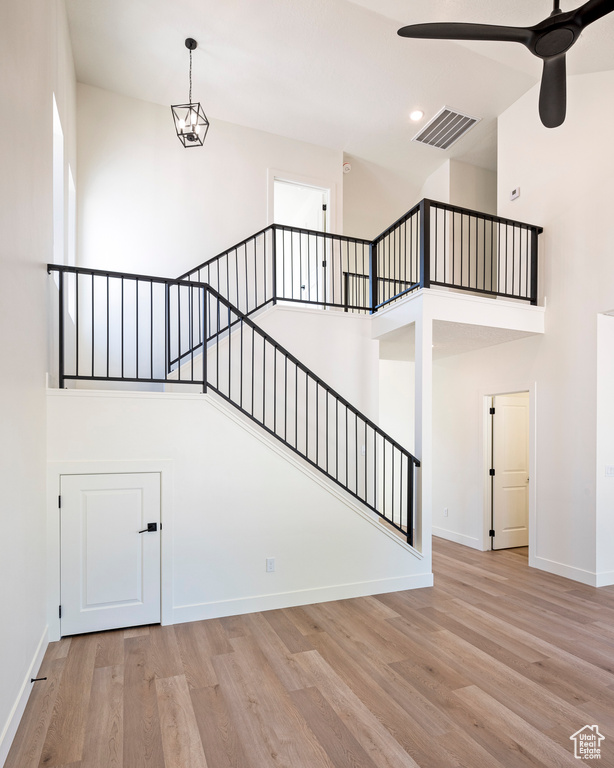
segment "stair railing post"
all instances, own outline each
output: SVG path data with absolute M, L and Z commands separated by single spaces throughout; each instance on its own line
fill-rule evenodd
M 63 390 L 65 383 L 65 372 L 64 368 L 65 364 L 64 335 L 64 272 L 61 268 L 58 273 L 59 277 L 58 289 L 59 305 L 58 331 L 59 339 L 58 356 L 59 372 L 59 388 Z
M 420 203 L 420 288 L 430 288 L 430 222 L 431 200 L 423 199 Z
M 271 226 L 272 238 L 272 269 L 273 295 L 273 305 L 277 305 L 277 230 L 274 224 Z
M 207 335 L 208 331 L 207 314 L 208 301 L 207 300 L 207 289 L 203 287 L 202 314 L 203 319 L 202 324 L 202 339 L 203 379 L 202 385 L 203 387 L 203 393 L 207 393 L 207 360 L 208 356 L 207 351 Z
M 370 310 L 371 314 L 375 313 L 379 302 L 378 299 L 378 275 L 377 252 L 377 246 L 376 242 L 369 243 L 369 284 Z
M 536 228 L 532 226 L 530 239 L 531 247 L 531 292 L 530 301 L 531 305 L 537 305 L 538 299 L 538 232 Z

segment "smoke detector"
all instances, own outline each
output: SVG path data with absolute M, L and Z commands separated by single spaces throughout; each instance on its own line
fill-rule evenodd
M 351 164 L 348 162 L 344 162 L 343 165 L 343 173 L 346 174 L 351 172 L 352 168 Z

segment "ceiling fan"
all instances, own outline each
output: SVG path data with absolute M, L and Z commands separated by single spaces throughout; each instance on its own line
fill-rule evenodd
M 547 19 L 531 27 L 519 27 L 466 23 L 427 23 L 405 26 L 397 31 L 400 36 L 411 38 L 459 40 L 481 40 L 519 42 L 544 61 L 539 100 L 539 112 L 542 123 L 549 128 L 559 127 L 564 121 L 566 112 L 566 53 L 577 40 L 586 26 L 614 11 L 614 0 L 589 0 L 573 11 L 563 12 L 560 8 L 560 0 L 554 0 L 554 9 Z

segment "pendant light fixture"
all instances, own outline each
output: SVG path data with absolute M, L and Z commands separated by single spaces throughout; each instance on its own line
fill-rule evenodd
M 191 38 L 187 38 L 184 43 L 189 52 L 190 59 L 189 70 L 189 103 L 171 106 L 173 117 L 178 138 L 186 148 L 199 146 L 203 145 L 209 126 L 209 122 L 202 108 L 200 103 L 192 103 L 192 51 L 197 48 L 197 42 Z

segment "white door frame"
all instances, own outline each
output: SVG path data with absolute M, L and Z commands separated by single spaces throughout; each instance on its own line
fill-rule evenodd
M 328 212 L 328 233 L 342 233 L 340 224 L 342 220 L 342 203 L 338 198 L 337 183 L 332 180 L 313 177 L 273 168 L 267 168 L 267 225 L 273 224 L 274 210 L 274 181 L 277 180 L 329 190 Z
M 529 393 L 529 513 L 529 565 L 535 566 L 533 562 L 536 555 L 537 484 L 538 480 L 536 458 L 536 410 L 537 388 L 536 381 L 525 385 L 507 388 L 494 388 L 488 391 L 482 390 L 480 394 L 482 417 L 482 452 L 481 463 L 483 482 L 483 513 L 481 550 L 486 551 L 491 549 L 491 541 L 490 536 L 492 508 L 491 487 L 492 482 L 489 472 L 491 465 L 492 432 L 490 428 L 490 412 L 491 398 L 500 395 Z
M 49 462 L 47 472 L 47 594 L 48 638 L 50 642 L 59 640 L 61 636 L 61 627 L 58 610 L 61 601 L 60 572 L 61 543 L 60 534 L 60 511 L 58 505 L 62 475 L 150 473 L 159 473 L 161 477 L 160 513 L 163 524 L 160 533 L 161 557 L 161 625 L 173 624 L 172 584 L 173 564 L 173 521 L 172 508 L 173 462 L 169 460 L 148 460 L 146 461 L 65 461 Z

